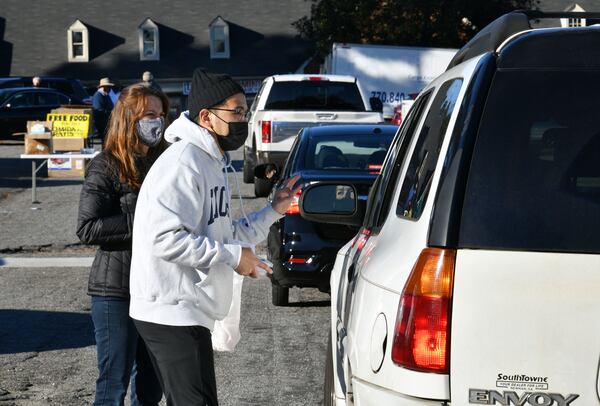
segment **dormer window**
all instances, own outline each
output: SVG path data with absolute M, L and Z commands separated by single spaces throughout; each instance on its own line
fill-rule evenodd
M 77 20 L 68 28 L 68 62 L 89 62 L 89 36 L 87 27 L 79 20 Z
M 149 17 L 143 22 L 141 23 L 138 29 L 140 60 L 160 60 L 159 31 L 157 24 L 153 22 Z
M 229 26 L 225 20 L 218 16 L 209 24 L 210 38 L 210 53 L 211 59 L 226 59 L 230 58 Z
M 561 27 L 582 27 L 586 26 L 586 19 L 582 18 L 561 18 Z M 570 12 L 586 12 L 579 4 L 575 3 L 565 9 L 565 11 Z

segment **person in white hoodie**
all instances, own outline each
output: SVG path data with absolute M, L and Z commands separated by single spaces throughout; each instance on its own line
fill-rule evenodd
M 259 268 L 272 272 L 249 248 L 267 237 L 269 226 L 284 214 L 299 189 L 292 189 L 299 178 L 291 178 L 283 189 L 276 191 L 272 204 L 237 221 L 230 218 L 230 193 L 227 180 L 227 168 L 231 166 L 228 152 L 243 145 L 247 135 L 247 106 L 243 89 L 227 75 L 214 74 L 202 69 L 195 69 L 188 101 L 189 112 L 184 112 L 166 131 L 165 138 L 174 142 L 157 160 L 145 178 L 138 197 L 135 216 L 130 277 L 130 315 L 146 344 L 162 385 L 168 406 L 218 405 L 211 335 L 214 323 L 227 315 L 232 300 L 233 272 L 257 278 Z

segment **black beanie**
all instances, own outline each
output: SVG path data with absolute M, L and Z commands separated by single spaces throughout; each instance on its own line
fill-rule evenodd
M 209 72 L 203 68 L 196 68 L 193 74 L 191 88 L 188 98 L 189 117 L 195 121 L 200 111 L 204 109 L 216 106 L 230 97 L 238 93 L 244 94 L 243 88 L 228 75 L 224 74 L 217 74 Z

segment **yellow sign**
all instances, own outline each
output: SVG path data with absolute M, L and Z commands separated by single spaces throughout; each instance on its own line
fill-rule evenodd
M 87 138 L 90 127 L 90 114 L 51 113 L 47 113 L 47 121 L 53 121 L 52 132 L 52 137 L 63 138 Z

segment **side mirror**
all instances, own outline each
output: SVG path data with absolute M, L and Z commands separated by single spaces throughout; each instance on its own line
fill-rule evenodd
M 383 113 L 383 103 L 380 98 L 376 97 L 371 97 L 369 100 L 369 101 L 372 111 Z
M 257 178 L 272 181 L 272 182 L 278 180 L 280 176 L 280 169 L 276 164 L 270 163 L 265 164 L 257 165 L 254 170 L 254 176 Z
M 299 204 L 301 216 L 306 220 L 323 223 L 341 224 L 359 227 L 362 225 L 366 210 L 366 200 L 360 200 L 355 187 L 350 184 L 341 184 L 325 182 L 309 185 L 302 193 Z

